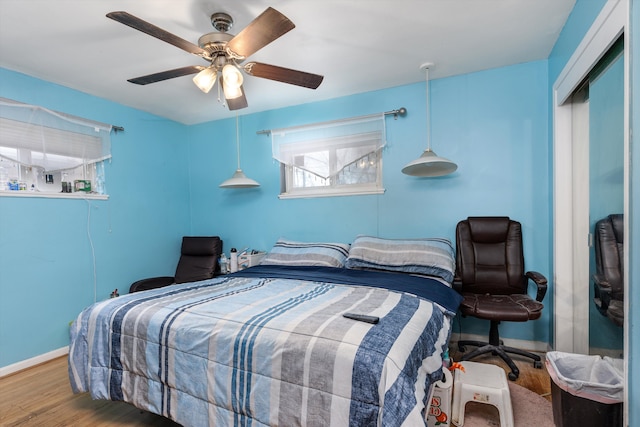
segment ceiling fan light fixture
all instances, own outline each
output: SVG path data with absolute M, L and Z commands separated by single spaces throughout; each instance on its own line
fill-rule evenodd
M 214 85 L 216 81 L 217 75 L 217 70 L 213 67 L 207 67 L 198 73 L 193 79 L 194 82 L 199 89 L 204 93 L 208 93 Z
M 243 83 L 243 76 L 242 74 L 235 65 L 229 63 L 224 66 L 222 70 L 222 74 L 224 85 L 238 90 Z
M 236 87 L 232 86 L 226 84 L 226 80 L 222 85 L 223 87 L 224 95 L 227 100 L 234 99 L 236 99 L 242 96 L 242 91 L 240 86 Z

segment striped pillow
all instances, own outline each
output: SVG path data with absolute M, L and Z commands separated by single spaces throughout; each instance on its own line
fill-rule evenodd
M 280 265 L 303 266 L 314 266 L 343 267 L 349 252 L 349 244 L 333 243 L 306 243 L 279 239 L 273 247 L 260 262 L 260 265 Z
M 434 276 L 440 277 L 451 284 L 454 276 L 455 266 L 454 250 L 451 243 L 448 239 L 440 238 L 410 239 L 386 239 L 368 236 L 357 236 L 352 245 L 345 266 L 354 269 L 371 269 Z

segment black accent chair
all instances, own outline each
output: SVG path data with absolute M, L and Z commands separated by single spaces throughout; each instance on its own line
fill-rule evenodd
M 511 321 L 522 322 L 538 319 L 541 315 L 543 307 L 542 301 L 547 291 L 547 280 L 542 274 L 532 271 L 525 272 L 522 239 L 521 224 L 507 217 L 470 217 L 458 223 L 456 230 L 456 276 L 454 280 L 454 287 L 464 298 L 460 306 L 462 317 L 470 316 L 490 321 L 489 342 L 466 340 L 458 341 L 458 347 L 461 352 L 465 352 L 465 346 L 470 345 L 479 347 L 473 351 L 463 355 L 462 360 L 468 360 L 487 353 L 500 356 L 507 364 L 511 370 L 507 377 L 514 382 L 519 377 L 519 369 L 507 353 L 517 354 L 533 359 L 534 368 L 542 368 L 540 356 L 520 349 L 504 346 L 499 336 L 498 326 L 501 321 Z M 527 294 L 529 279 L 537 285 L 537 292 L 535 300 Z
M 182 238 L 181 255 L 176 270 L 175 276 L 166 276 L 143 279 L 135 282 L 131 285 L 129 291 L 130 293 L 167 286 L 176 283 L 183 283 L 209 279 L 220 273 L 220 268 L 218 264 L 218 260 L 222 252 L 222 241 L 218 236 L 210 237 L 194 237 L 186 236 Z
M 594 301 L 600 313 L 606 316 L 617 325 L 622 326 L 624 322 L 624 313 L 623 246 L 624 237 L 623 214 L 612 214 L 596 222 L 594 233 L 595 241 L 595 255 L 596 273 L 592 275 L 595 294 Z

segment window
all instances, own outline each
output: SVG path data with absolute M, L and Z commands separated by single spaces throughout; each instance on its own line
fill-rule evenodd
M 84 197 L 88 194 L 99 195 L 105 194 L 104 178 L 104 160 L 110 158 L 110 136 L 111 126 L 85 120 L 47 110 L 43 108 L 0 99 L 0 192 L 25 191 L 44 194 L 80 192 Z
M 353 119 L 326 124 L 272 131 L 272 135 L 274 158 L 281 162 L 281 191 L 280 198 L 317 197 L 382 193 L 382 149 L 385 143 L 384 128 L 384 116 Z

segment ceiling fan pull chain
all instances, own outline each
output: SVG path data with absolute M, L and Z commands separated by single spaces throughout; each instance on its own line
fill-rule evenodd
M 224 107 L 226 107 L 225 104 L 224 100 L 221 97 L 221 85 L 219 81 L 217 83 L 217 101 Z

